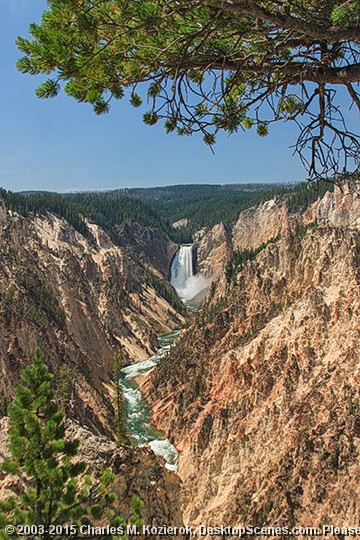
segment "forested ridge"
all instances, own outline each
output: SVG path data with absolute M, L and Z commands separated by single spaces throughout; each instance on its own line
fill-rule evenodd
M 315 187 L 303 183 L 294 185 L 288 184 L 245 184 L 223 185 L 187 185 L 150 188 L 137 188 L 116 190 L 107 192 L 89 192 L 62 194 L 47 192 L 38 192 L 16 193 L 0 189 L 0 196 L 5 202 L 8 208 L 26 217 L 44 213 L 49 211 L 65 219 L 77 230 L 86 237 L 91 238 L 91 234 L 83 218 L 89 219 L 105 229 L 110 235 L 115 243 L 118 243 L 116 226 L 126 221 L 133 222 L 160 230 L 176 243 L 191 242 L 193 233 L 203 226 L 209 228 L 220 222 L 230 225 L 236 221 L 241 211 L 275 197 L 285 199 L 288 203 L 290 212 L 302 210 L 306 208 L 327 190 L 332 189 L 332 184 L 320 183 Z M 188 218 L 188 225 L 180 228 L 173 228 L 172 223 L 184 218 Z
M 230 225 L 237 220 L 241 211 L 276 197 L 280 198 L 284 197 L 288 202 L 290 211 L 296 211 L 307 207 L 319 197 L 323 195 L 327 189 L 332 189 L 332 185 L 328 183 L 320 183 L 314 187 L 304 183 L 299 184 L 247 184 L 213 185 L 194 185 L 172 186 L 162 188 L 134 189 L 125 190 L 129 195 L 146 200 L 149 205 L 170 224 L 184 218 L 188 218 L 190 222 L 187 228 L 191 234 L 202 227 L 211 227 L 220 222 Z

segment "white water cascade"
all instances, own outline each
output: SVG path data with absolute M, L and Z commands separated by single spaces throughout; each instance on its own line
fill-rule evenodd
M 193 254 L 192 245 L 182 245 L 176 254 L 173 261 L 171 269 L 171 283 L 176 290 L 179 296 L 183 300 L 191 300 L 201 291 L 205 289 L 209 286 L 209 281 L 202 275 L 199 273 L 194 275 L 193 268 Z
M 166 463 L 165 467 L 171 470 L 177 471 L 178 453 L 176 449 L 165 436 L 151 424 L 152 411 L 146 402 L 141 392 L 133 380 L 133 378 L 154 368 L 163 356 L 167 354 L 181 331 L 175 331 L 175 332 L 159 337 L 160 348 L 156 354 L 144 361 L 127 366 L 121 370 L 122 374 L 120 381 L 125 401 L 126 409 L 127 429 L 133 442 L 140 446 L 148 444 L 156 455 L 160 455 L 165 458 Z

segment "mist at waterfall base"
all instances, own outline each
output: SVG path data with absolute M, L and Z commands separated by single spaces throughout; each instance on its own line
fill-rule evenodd
M 173 261 L 171 269 L 171 283 L 177 292 L 180 298 L 184 300 L 190 300 L 197 296 L 200 292 L 209 286 L 209 280 L 199 273 L 194 275 L 193 268 L 193 251 L 191 245 L 183 245 L 176 254 Z

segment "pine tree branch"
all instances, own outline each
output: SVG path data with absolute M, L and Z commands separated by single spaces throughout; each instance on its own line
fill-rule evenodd
M 271 23 L 278 28 L 292 30 L 303 35 L 319 40 L 338 41 L 352 41 L 356 43 L 360 43 L 360 28 L 357 26 L 351 26 L 343 27 L 330 25 L 324 26 L 320 26 L 311 22 L 309 17 L 305 20 L 288 13 L 272 12 L 262 7 L 256 2 L 252 0 L 239 1 L 221 0 L 209 2 L 202 0 L 198 3 L 209 5 L 218 9 L 238 13 L 243 17 L 249 16 L 258 18 Z
M 347 83 L 346 86 L 351 97 L 358 108 L 360 112 L 360 97 L 358 93 L 355 90 L 351 83 Z

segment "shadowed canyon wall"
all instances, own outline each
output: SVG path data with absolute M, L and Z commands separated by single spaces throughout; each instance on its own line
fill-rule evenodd
M 158 271 L 147 263 L 146 267 L 130 257 L 125 249 L 114 244 L 106 233 L 94 224 L 88 224 L 94 239 L 86 239 L 65 221 L 53 215 L 26 219 L 11 212 L 0 201 L 0 329 L 2 336 L 0 344 L 0 363 L 1 371 L 0 394 L 10 399 L 12 384 L 18 381 L 21 369 L 37 346 L 41 348 L 58 381 L 66 374 L 68 384 L 74 384 L 73 414 L 98 433 L 110 433 L 112 412 L 110 384 L 113 379 L 113 356 L 116 345 L 121 345 L 126 362 L 135 362 L 146 358 L 155 352 L 158 346 L 156 337 L 182 325 L 185 319 L 157 291 L 156 285 L 160 283 L 164 291 L 176 295 L 164 280 L 160 281 Z

